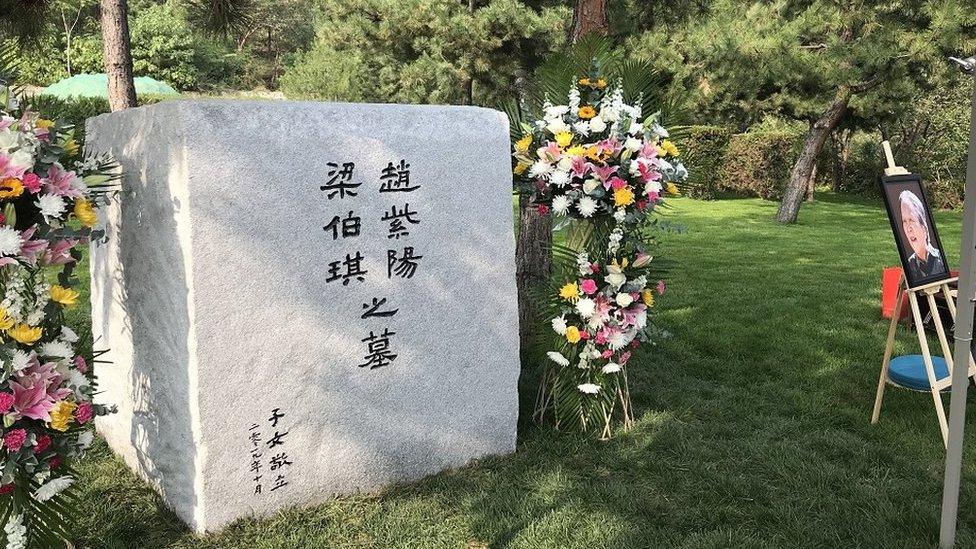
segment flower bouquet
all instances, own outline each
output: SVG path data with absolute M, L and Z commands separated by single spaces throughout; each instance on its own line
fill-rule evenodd
M 69 128 L 26 111 L 16 118 L 0 111 L 0 418 L 0 458 L 4 462 L 0 478 L 0 504 L 7 548 L 57 544 L 65 535 L 65 524 L 70 513 L 68 488 L 75 482 L 69 466 L 89 448 L 94 436 L 93 418 L 111 411 L 91 401 L 95 390 L 91 365 L 95 358 L 66 323 L 66 310 L 76 306 L 79 296 L 73 270 L 93 234 L 97 217 L 92 203 L 105 199 L 115 180 L 113 163 L 103 157 L 81 158 Z
M 686 181 L 688 173 L 680 161 L 678 148 L 669 139 L 667 130 L 657 123 L 657 113 L 642 119 L 641 107 L 624 103 L 621 83 L 610 91 L 604 78 L 580 78 L 570 90 L 567 104 L 556 105 L 546 102 L 543 107 L 543 116 L 514 143 L 515 174 L 523 195 L 528 196 L 542 214 L 567 219 L 610 220 L 624 232 L 641 224 L 661 201 L 664 193 L 678 194 L 676 183 Z M 564 223 L 556 223 L 556 229 L 563 227 Z
M 633 350 L 643 342 L 652 342 L 658 331 L 648 320 L 656 295 L 662 295 L 666 289 L 663 280 L 650 281 L 657 269 L 652 268 L 651 256 L 639 252 L 630 257 L 613 258 L 609 263 L 592 262 L 585 251 L 576 254 L 577 272 L 554 292 L 551 323 L 552 329 L 559 337 L 558 349 L 548 352 L 547 356 L 555 366 L 541 386 L 536 414 L 553 410 L 556 427 L 571 426 L 586 431 L 598 428 L 602 438 L 610 438 L 614 414 L 621 416 L 624 429 L 628 429 L 633 423 L 626 372 Z M 571 250 L 563 248 L 556 253 L 569 254 Z
M 651 250 L 655 240 L 652 230 L 661 226 L 653 214 L 665 206 L 665 194 L 675 195 L 688 175 L 668 131 L 659 122 L 659 112 L 645 117 L 642 106 L 650 105 L 642 93 L 631 103 L 625 102 L 625 80 L 644 71 L 623 67 L 622 78 L 611 88 L 598 74 L 598 64 L 594 60 L 589 77 L 571 80 L 567 104 L 554 105 L 545 100 L 534 124 L 520 123 L 521 134 L 513 133 L 513 170 L 522 200 L 529 199 L 542 215 L 555 216 L 554 231 L 568 227 L 564 244 L 552 246 L 554 274 L 551 286 L 541 300 L 545 314 L 558 338 L 555 349 L 549 352 L 536 404 L 535 419 L 540 422 L 551 413 L 556 427 L 599 433 L 602 439 L 611 437 L 617 416 L 626 430 L 633 424 L 626 368 L 635 348 L 664 334 L 648 321 L 655 295 L 664 293 L 664 261 L 652 261 Z

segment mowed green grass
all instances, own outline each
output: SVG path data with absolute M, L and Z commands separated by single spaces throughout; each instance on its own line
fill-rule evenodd
M 241 520 L 220 533 L 199 537 L 188 532 L 151 491 L 100 443 L 83 466 L 84 520 L 73 529 L 77 543 L 86 547 L 194 547 L 231 548 L 362 547 L 516 547 L 520 548 L 675 547 L 919 547 L 936 545 L 944 455 L 930 395 L 889 388 L 880 425 L 868 424 L 887 327 L 879 312 L 881 267 L 898 263 L 884 209 L 870 201 L 823 195 L 816 203 L 804 205 L 797 226 L 779 226 L 772 221 L 777 204 L 760 200 L 696 201 L 678 198 L 668 216 L 687 230 L 666 236 L 663 253 L 678 261 L 657 318 L 674 336 L 645 351 L 630 369 L 637 428 L 606 443 L 522 423 L 517 452 L 367 496 L 344 498 L 315 508 L 288 511 L 262 520 Z M 959 539 L 963 547 L 976 544 L 976 440 L 968 433 Z M 945 213 L 937 217 L 952 265 L 957 264 L 961 214 Z M 910 331 L 900 331 L 898 352 L 915 352 Z M 523 376 L 523 391 L 533 391 L 533 370 Z M 530 415 L 531 395 L 523 398 L 522 416 Z

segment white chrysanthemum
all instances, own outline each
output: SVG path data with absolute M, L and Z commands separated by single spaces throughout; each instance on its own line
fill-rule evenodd
M 659 181 L 648 181 L 645 185 L 644 191 L 646 195 L 647 193 L 654 192 L 660 194 L 663 188 L 662 185 Z
M 534 178 L 546 175 L 552 171 L 552 165 L 544 160 L 536 160 L 532 165 L 529 170 L 529 177 Z
M 570 174 L 566 171 L 558 170 L 551 173 L 549 180 L 552 185 L 560 188 L 565 187 L 571 180 Z
M 28 170 L 33 168 L 35 160 L 33 154 L 27 150 L 22 148 L 10 155 L 10 161 L 11 165 Z
M 595 190 L 601 187 L 601 183 L 596 179 L 592 178 L 585 181 L 582 186 L 584 193 L 589 194 L 593 194 Z
M 669 132 L 662 126 L 656 123 L 652 127 L 652 132 L 658 136 L 662 138 L 669 138 Z
M 20 371 L 27 367 L 30 360 L 30 355 L 22 350 L 16 350 L 12 352 L 11 360 L 11 364 L 14 371 Z
M 555 351 L 551 351 L 547 353 L 548 358 L 557 364 L 561 366 L 569 366 L 569 360 L 560 353 Z
M 618 306 L 623 307 L 627 307 L 633 303 L 633 298 L 630 294 L 625 292 L 617 293 L 616 299 L 615 299 Z
M 557 105 L 555 106 L 549 106 L 545 107 L 544 112 L 544 117 L 548 120 L 556 119 L 561 117 L 569 112 L 569 106 L 565 105 Z
M 624 144 L 624 148 L 631 151 L 631 152 L 635 153 L 640 150 L 643 145 L 642 141 L 637 139 L 633 137 L 629 137 Z
M 0 129 L 0 151 L 5 153 L 18 146 L 19 137 L 17 132 L 13 131 L 9 128 Z
M 573 161 L 573 157 L 564 154 L 556 164 L 556 167 L 560 170 L 568 172 L 572 167 Z
M 554 213 L 561 216 L 565 216 L 567 213 L 571 203 L 571 201 L 569 197 L 565 195 L 559 195 L 554 197 L 552 202 L 552 206 Z
M 5 225 L 0 226 L 0 255 L 5 256 L 16 256 L 21 251 L 22 240 L 19 232 L 12 227 Z
M 87 430 L 78 435 L 77 444 L 79 448 L 83 451 L 88 449 L 92 443 L 94 438 L 94 434 L 91 430 Z
M 70 486 L 75 480 L 69 476 L 63 476 L 51 480 L 38 488 L 34 493 L 34 497 L 37 501 L 42 502 L 49 500 Z
M 590 130 L 590 126 L 589 122 L 585 121 L 580 121 L 573 124 L 573 129 L 577 134 L 585 137 L 589 135 Z
M 618 222 L 623 222 L 626 217 L 626 208 L 618 208 L 613 215 L 614 219 Z
M 593 199 L 587 196 L 582 196 L 577 203 L 577 209 L 584 218 L 589 218 L 594 214 L 597 208 L 597 202 Z
M 589 127 L 590 131 L 597 133 L 603 132 L 606 128 L 606 124 L 601 112 L 601 116 L 597 116 L 589 120 Z
M 635 317 L 634 329 L 640 330 L 646 327 L 647 323 L 647 316 L 646 309 L 642 309 Z
M 68 343 L 74 343 L 78 341 L 79 337 L 72 329 L 65 325 L 62 328 L 60 336 L 60 339 Z
M 614 331 L 608 339 L 608 346 L 611 350 L 616 351 L 625 347 L 629 344 L 632 337 L 627 334 L 629 333 L 618 331 Z
M 600 392 L 601 386 L 591 383 L 585 383 L 578 385 L 578 390 L 586 394 L 596 394 Z
M 618 364 L 613 362 L 609 362 L 601 369 L 602 373 L 607 374 L 616 373 L 621 370 L 621 366 Z
M 59 218 L 65 211 L 66 206 L 63 198 L 59 196 L 51 194 L 41 194 L 35 202 L 35 205 L 39 208 L 41 213 L 48 223 L 51 219 Z
M 588 319 L 587 324 L 588 327 L 593 330 L 596 331 L 603 327 L 607 319 L 607 315 L 595 314 L 590 318 Z
M 70 385 L 82 389 L 88 386 L 89 382 L 87 377 L 76 369 L 72 368 L 67 370 L 67 377 Z
M 633 121 L 630 126 L 628 130 L 629 134 L 635 135 L 643 133 L 644 129 L 642 124 L 636 121 Z
M 622 273 L 619 267 L 615 267 L 612 265 L 608 267 L 609 273 L 604 279 L 607 283 L 612 285 L 615 289 L 619 289 L 627 280 L 626 276 Z
M 553 318 L 551 322 L 553 330 L 560 335 L 565 335 L 568 326 L 566 321 L 563 316 Z
M 75 176 L 70 183 L 71 188 L 78 191 L 83 194 L 86 193 L 88 188 L 83 179 L 83 178 Z
M 577 302 L 576 309 L 582 318 L 587 319 L 593 316 L 596 310 L 596 305 L 594 300 L 589 298 L 580 298 Z
M 27 529 L 23 522 L 23 514 L 17 514 L 11 515 L 4 527 L 4 531 L 6 534 L 7 542 L 6 549 L 22 549 L 26 548 L 27 542 Z
M 54 358 L 70 358 L 74 356 L 74 352 L 70 345 L 62 341 L 53 341 L 44 343 L 40 347 L 40 355 L 42 356 Z
M 549 121 L 548 122 L 545 129 L 554 135 L 559 133 L 566 132 L 570 131 L 570 126 L 564 121 L 561 118 Z

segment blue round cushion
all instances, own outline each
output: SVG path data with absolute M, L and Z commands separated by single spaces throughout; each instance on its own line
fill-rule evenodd
M 922 391 L 930 391 L 930 386 L 924 363 L 923 355 L 904 355 L 892 359 L 889 364 L 888 378 L 892 382 L 902 387 Z M 949 371 L 945 359 L 938 356 L 931 356 L 936 379 L 941 380 L 949 376 Z

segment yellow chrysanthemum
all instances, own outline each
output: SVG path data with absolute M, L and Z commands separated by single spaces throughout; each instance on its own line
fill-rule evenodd
M 36 123 L 36 127 L 43 129 L 47 129 L 54 126 L 54 121 L 46 119 L 39 118 Z
M 579 108 L 578 114 L 579 118 L 584 119 L 590 119 L 596 116 L 597 112 L 592 106 L 586 105 Z
M 74 138 L 70 138 L 65 140 L 62 146 L 67 154 L 72 155 L 77 154 L 79 150 L 79 146 L 77 142 Z
M 615 190 L 614 191 L 613 195 L 615 206 L 620 207 L 626 206 L 632 204 L 634 201 L 634 192 L 628 187 L 622 187 Z
M 643 301 L 645 305 L 649 307 L 653 307 L 654 303 L 654 298 L 653 293 L 651 289 L 646 288 L 641 291 L 642 302 Z
M 98 218 L 90 202 L 85 199 L 76 199 L 74 205 L 74 214 L 79 221 L 86 227 L 92 227 L 97 223 Z
M 579 289 L 577 283 L 568 283 L 560 289 L 559 296 L 569 301 L 576 301 L 579 297 Z
M 606 87 L 607 83 L 605 79 L 601 78 L 599 79 L 598 79 L 595 85 L 596 87 L 601 89 Z
M 562 148 L 568 147 L 571 143 L 574 135 L 570 132 L 558 132 L 555 136 L 556 143 Z
M 587 78 L 582 78 L 578 80 L 579 85 L 585 86 L 589 86 L 590 84 L 590 80 Z
M 669 140 L 665 140 L 660 143 L 659 147 L 662 156 L 679 156 L 679 151 L 675 144 Z
M 7 178 L 0 181 L 0 199 L 17 198 L 23 194 L 24 188 L 22 181 L 16 178 Z
M 579 329 L 575 326 L 569 326 L 566 331 L 565 337 L 569 343 L 574 344 L 580 341 L 581 337 Z
M 585 148 L 581 145 L 575 145 L 566 149 L 565 153 L 570 156 L 575 157 L 583 156 L 585 153 Z
M 529 166 L 529 164 L 519 162 L 515 167 L 513 171 L 515 175 L 522 175 L 526 170 Z
M 667 192 L 672 195 L 679 195 L 680 193 L 677 187 L 673 182 L 669 182 L 667 185 Z
M 7 313 L 5 309 L 0 309 L 0 330 L 6 331 L 13 327 L 14 321 Z
M 51 421 L 50 424 L 51 429 L 62 432 L 67 431 L 70 424 L 74 418 L 74 413 L 78 405 L 69 401 L 58 401 L 53 407 L 50 412 Z
M 532 143 L 533 139 L 531 135 L 527 134 L 520 139 L 515 143 L 515 149 L 517 153 L 523 154 L 527 153 Z
M 24 323 L 21 323 L 7 330 L 8 335 L 19 343 L 26 345 L 33 345 L 42 335 L 42 329 L 39 327 L 32 327 Z
M 69 308 L 75 305 L 80 294 L 76 291 L 69 288 L 66 288 L 59 285 L 53 285 L 50 290 L 51 300 L 64 306 Z

